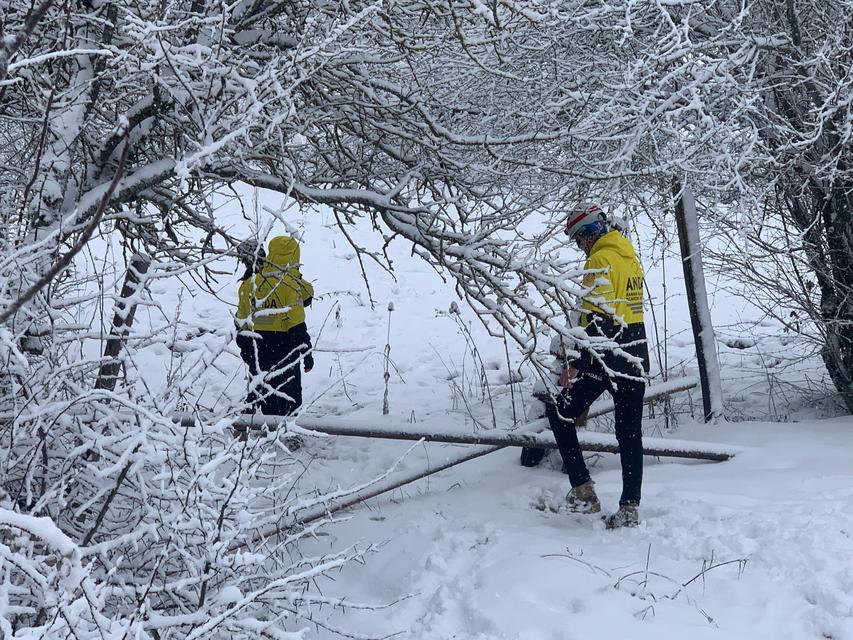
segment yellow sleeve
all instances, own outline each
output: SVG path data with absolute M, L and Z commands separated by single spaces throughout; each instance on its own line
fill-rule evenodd
M 307 300 L 308 298 L 312 298 L 314 295 L 314 289 L 311 283 L 304 279 L 302 279 L 302 286 L 304 293 L 303 300 Z
M 247 319 L 251 312 L 253 291 L 253 278 L 248 278 L 242 282 L 238 290 L 238 303 L 236 315 L 237 319 Z
M 598 255 L 593 255 L 587 260 L 584 269 L 595 270 L 605 269 L 605 272 L 589 273 L 585 274 L 582 283 L 585 288 L 593 288 L 590 292 L 585 295 L 582 304 L 582 310 L 606 315 L 610 315 L 594 303 L 594 300 L 602 301 L 606 303 L 612 303 L 614 299 L 614 290 L 610 281 L 600 283 L 596 285 L 596 280 L 600 280 L 603 278 L 609 278 L 609 273 L 611 266 L 607 260 Z

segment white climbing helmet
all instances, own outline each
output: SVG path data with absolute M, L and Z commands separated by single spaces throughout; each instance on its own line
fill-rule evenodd
M 565 233 L 573 240 L 580 232 L 592 230 L 592 228 L 587 229 L 587 225 L 593 225 L 597 223 L 607 223 L 608 219 L 607 215 L 597 204 L 589 202 L 581 202 L 570 211 L 566 221 Z

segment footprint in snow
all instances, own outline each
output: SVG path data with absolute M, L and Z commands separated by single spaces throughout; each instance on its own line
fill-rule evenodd
M 564 496 L 556 494 L 548 490 L 543 490 L 531 498 L 530 504 L 534 509 L 545 512 L 557 513 L 566 512 L 566 507 Z

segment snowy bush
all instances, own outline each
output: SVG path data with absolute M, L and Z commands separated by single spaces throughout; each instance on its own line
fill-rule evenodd
M 323 496 L 297 485 L 304 465 L 291 456 L 282 437 L 274 434 L 242 442 L 231 431 L 239 406 L 179 414 L 207 367 L 233 367 L 233 358 L 223 358 L 231 338 L 229 327 L 216 336 L 175 336 L 168 326 L 132 336 L 129 348 L 163 345 L 183 356 L 162 389 L 124 355 L 125 371 L 115 391 L 95 383 L 100 359 L 87 356 L 86 333 L 79 330 L 93 311 L 93 303 L 106 304 L 96 290 L 53 315 L 54 329 L 42 342 L 41 354 L 23 353 L 7 331 L 3 334 L 4 363 L 0 452 L 3 464 L 0 504 L 0 627 L 8 637 L 149 638 L 184 637 L 298 637 L 309 622 L 324 624 L 314 615 L 318 607 L 340 604 L 313 591 L 315 578 L 361 555 L 355 548 L 316 557 L 302 557 L 298 544 L 327 524 L 322 512 Z M 314 519 L 301 525 L 302 516 L 313 507 Z M 147 277 L 155 277 L 164 264 L 153 264 Z M 137 301 L 147 306 L 155 303 L 143 293 Z

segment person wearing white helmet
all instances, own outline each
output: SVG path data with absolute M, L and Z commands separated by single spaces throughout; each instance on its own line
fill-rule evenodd
M 565 360 L 559 383 L 560 391 L 547 407 L 547 415 L 572 486 L 566 498 L 570 510 L 582 513 L 597 513 L 602 509 L 578 442 L 576 423 L 594 401 L 607 390 L 615 401 L 615 429 L 621 457 L 623 487 L 618 510 L 604 519 L 607 528 L 638 525 L 643 465 L 642 442 L 642 414 L 645 378 L 649 365 L 643 314 L 643 271 L 631 242 L 622 234 L 599 205 L 592 203 L 580 203 L 567 216 L 565 232 L 587 256 L 585 267 L 589 272 L 584 279 L 585 294 L 582 298 L 580 323 L 590 338 L 605 344 L 593 350 L 588 343 L 575 346 L 581 355 L 573 360 Z

